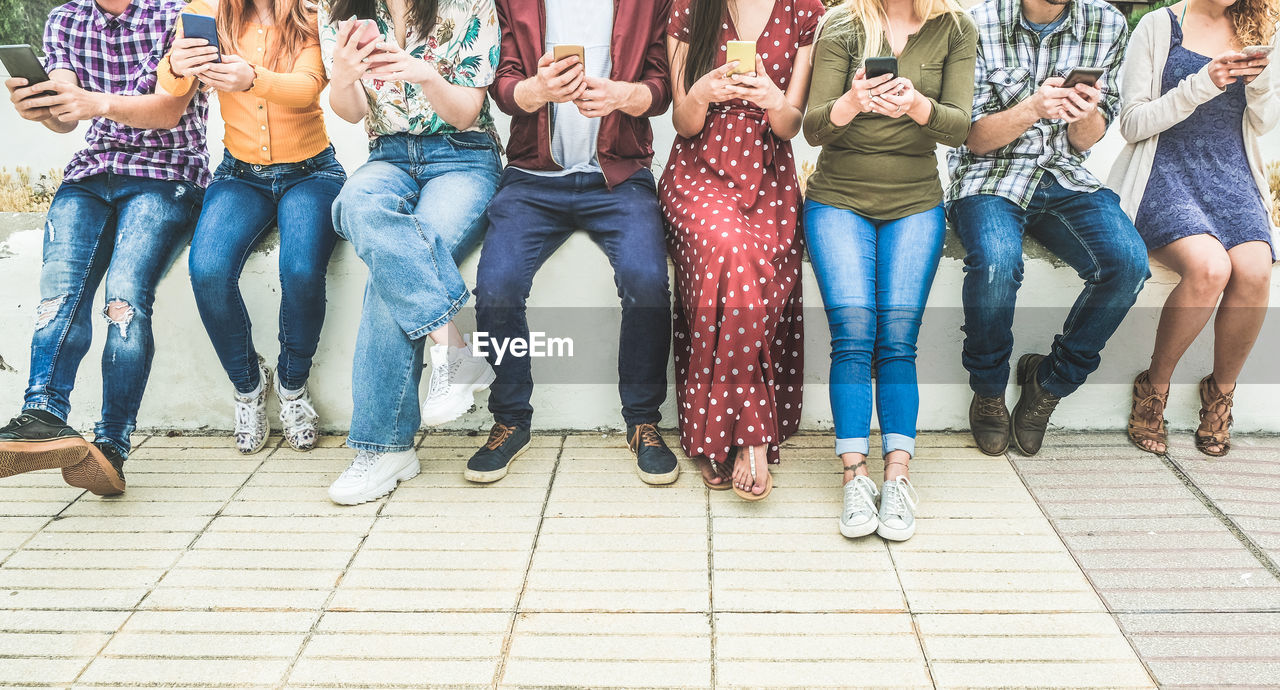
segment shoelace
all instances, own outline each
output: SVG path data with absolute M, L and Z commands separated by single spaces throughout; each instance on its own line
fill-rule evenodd
M 357 479 L 362 477 L 370 471 L 380 458 L 380 454 L 375 453 L 363 450 L 358 450 L 355 458 L 350 466 L 343 474 L 343 478 Z
M 884 512 L 890 515 L 900 517 L 905 517 L 909 509 L 913 512 L 918 502 L 918 496 L 909 481 L 904 477 L 899 477 L 892 480 L 886 481 L 882 490 L 882 507 L 887 501 L 888 505 Z
M 311 423 L 318 415 L 309 400 L 301 395 L 296 399 L 290 400 L 281 398 L 281 418 L 286 428 L 292 428 Z
M 636 429 L 636 445 L 637 449 L 641 445 L 649 447 L 662 447 L 663 443 L 660 435 L 653 424 L 639 424 Z
M 981 416 L 1003 416 L 1007 413 L 1004 408 L 1003 399 L 999 397 L 986 397 L 978 396 L 978 411 Z
M 490 450 L 495 450 L 503 444 L 515 431 L 515 427 L 511 427 L 505 426 L 499 423 L 495 423 L 491 429 L 490 436 L 484 447 Z
M 880 494 L 873 482 L 868 478 L 858 474 L 854 479 L 844 485 L 844 491 L 847 496 L 852 493 L 860 499 L 854 503 L 853 508 L 845 515 L 847 520 L 858 514 L 875 514 L 875 506 L 874 499 Z
M 431 375 L 427 398 L 430 399 L 444 396 L 448 392 L 450 383 L 456 370 L 454 362 L 446 361 L 445 363 L 434 366 Z
M 1060 400 L 1057 396 L 1053 396 L 1045 393 L 1036 403 L 1030 413 L 1030 416 L 1038 418 L 1042 417 L 1046 418 L 1050 416 L 1055 409 Z
M 258 419 L 256 413 L 257 403 L 257 399 L 243 400 L 237 398 L 235 402 L 235 434 L 250 434 L 256 432 Z

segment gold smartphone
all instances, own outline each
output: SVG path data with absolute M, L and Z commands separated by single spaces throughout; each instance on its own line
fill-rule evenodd
M 565 44 L 563 45 L 555 45 L 553 49 L 553 58 L 557 62 L 568 57 L 575 55 L 579 57 L 579 64 L 583 65 L 585 70 L 585 51 L 584 46 L 580 45 Z
M 739 64 L 732 69 L 730 74 L 737 74 L 754 73 L 756 65 L 756 43 L 751 41 L 727 41 L 726 46 L 726 64 L 737 60 Z

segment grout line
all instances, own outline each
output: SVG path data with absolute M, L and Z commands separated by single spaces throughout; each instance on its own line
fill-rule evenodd
M 1220 522 L 1225 526 L 1228 530 L 1273 577 L 1280 581 L 1280 566 L 1229 516 L 1200 488 L 1185 469 L 1167 453 L 1159 456 L 1163 462 L 1184 485 L 1209 511 Z
M 1043 517 L 1050 525 L 1062 546 L 1074 563 L 1105 610 L 1110 616 L 1117 628 L 1146 673 L 1153 687 L 1161 687 L 1148 662 L 1139 651 L 1135 641 L 1123 625 L 1119 617 L 1119 613 L 1103 595 L 1090 573 L 1080 562 L 1075 551 L 1069 547 L 1056 522 L 1047 512 L 1035 492 L 1020 471 L 1019 463 L 1015 462 L 1011 454 L 1007 451 L 1005 456 L 1008 463 Z
M 114 633 L 112 633 L 84 667 L 80 670 L 72 681 L 73 685 L 78 683 L 93 663 L 100 658 L 108 645 L 118 635 L 156 589 L 180 561 L 185 554 L 191 551 L 193 546 L 203 535 L 208 528 L 233 501 L 235 497 L 249 482 L 258 469 L 273 455 L 279 450 L 279 443 L 262 457 L 255 469 L 247 474 L 241 485 L 234 490 L 221 506 L 205 523 L 171 562 L 137 602 L 131 608 L 128 614 Z M 82 496 L 87 495 L 87 490 Z
M 490 686 L 496 690 L 504 678 L 514 635 L 514 630 L 521 611 L 521 604 L 528 587 L 528 579 L 531 571 L 547 509 L 567 440 L 567 436 L 562 434 L 546 490 L 522 579 L 520 590 L 511 612 L 507 628 L 504 634 L 499 658 Z
M 703 491 L 706 509 L 707 561 L 708 585 L 708 615 L 710 638 L 710 689 L 715 690 L 718 686 L 718 644 L 717 613 L 714 594 L 715 589 L 714 538 L 714 519 L 711 504 L 711 498 L 712 490 L 704 484 Z M 701 469 L 695 459 L 694 464 L 701 480 Z

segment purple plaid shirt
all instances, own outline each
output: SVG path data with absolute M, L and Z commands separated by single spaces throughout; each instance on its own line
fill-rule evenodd
M 72 0 L 52 11 L 45 29 L 44 44 L 46 70 L 65 69 L 75 73 L 82 88 L 90 91 L 128 95 L 143 95 L 155 92 L 157 66 L 168 50 L 178 18 L 187 3 L 182 0 L 134 0 L 123 14 L 115 16 L 103 12 L 93 0 Z M 207 96 L 197 91 L 176 129 L 152 130 L 133 128 L 105 118 L 94 118 L 86 135 L 87 146 L 75 155 L 65 169 L 64 179 L 75 180 L 107 172 L 152 179 L 186 181 L 205 187 L 210 179 L 206 141 Z

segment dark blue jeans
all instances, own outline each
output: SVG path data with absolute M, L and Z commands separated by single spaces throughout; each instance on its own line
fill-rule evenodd
M 206 194 L 205 203 L 193 238 L 189 261 L 189 271 L 199 313 L 221 363 L 238 393 L 250 393 L 258 387 L 260 378 L 250 319 L 239 288 L 241 272 L 254 247 L 270 228 L 279 227 L 279 267 L 281 287 L 278 374 L 281 386 L 287 390 L 299 390 L 307 381 L 325 317 L 325 290 L 327 266 L 338 237 L 333 230 L 331 207 L 346 177 L 331 148 L 307 161 L 269 165 L 249 165 L 226 153 Z
M 92 340 L 93 297 L 104 278 L 108 330 L 102 360 L 103 394 L 101 420 L 95 427 L 95 439 L 111 441 L 124 455 L 131 449 L 130 440 L 153 360 L 152 311 L 156 287 L 185 244 L 200 209 L 203 189 L 188 182 L 156 180 L 108 173 L 61 184 L 47 215 L 40 286 L 41 296 L 31 348 L 31 371 L 23 409 L 43 409 L 66 420 L 71 410 L 70 398 L 79 364 L 88 351 Z
M 508 168 L 487 211 L 490 224 L 479 263 L 476 289 L 478 330 L 487 332 L 491 340 L 530 338 L 525 306 L 536 272 L 576 229 L 585 229 L 610 260 L 622 306 L 618 364 L 619 390 L 626 424 L 655 423 L 660 420 L 659 408 L 666 397 L 666 372 L 670 354 L 671 324 L 667 256 L 654 178 L 644 169 L 610 190 L 601 174 L 575 173 L 559 177 L 543 177 Z M 533 413 L 530 357 L 505 356 L 499 367 L 492 352 L 489 359 L 498 376 L 490 392 L 489 407 L 497 422 L 529 429 Z
M 969 373 L 971 389 L 982 396 L 1002 396 L 1008 382 L 1013 342 L 1012 328 L 1017 291 L 1023 280 L 1023 232 L 1028 232 L 1075 270 L 1085 283 L 1036 375 L 1047 392 L 1063 397 L 1075 391 L 1100 364 L 1100 352 L 1121 323 L 1150 274 L 1145 245 L 1111 189 L 1083 193 L 1064 188 L 1047 172 L 1038 184 L 1027 209 L 997 195 L 976 195 L 951 201 L 947 212 L 966 250 L 962 298 L 965 318 L 962 362 Z

